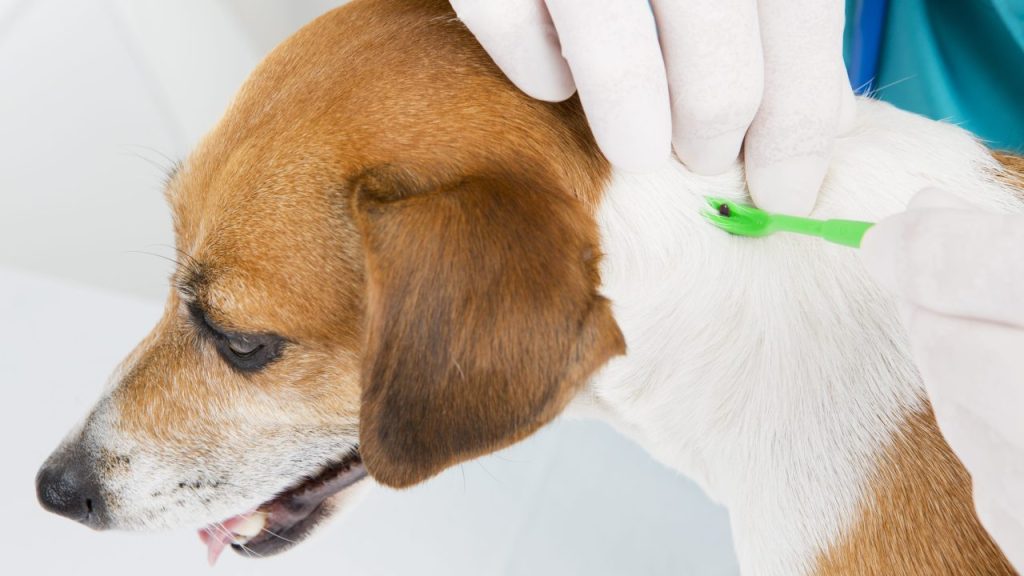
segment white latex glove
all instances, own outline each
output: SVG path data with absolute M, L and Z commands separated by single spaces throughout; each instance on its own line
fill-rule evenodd
M 746 177 L 755 203 L 769 211 L 806 215 L 813 207 L 828 166 L 835 136 L 852 125 L 854 102 L 841 57 L 845 2 L 838 0 L 586 0 L 450 0 L 455 11 L 507 76 L 527 94 L 541 100 L 562 101 L 578 91 L 597 143 L 612 164 L 630 171 L 655 169 L 669 157 L 672 144 L 681 159 L 694 173 L 719 174 L 735 163 L 745 138 Z
M 862 244 L 861 256 L 880 284 L 898 294 L 904 302 L 904 317 L 914 356 L 923 377 L 942 433 L 972 476 L 976 509 L 980 520 L 1018 570 L 1024 570 L 1024 215 L 1003 215 L 986 212 L 947 193 L 932 189 L 919 192 L 905 213 L 884 220 L 867 232 Z

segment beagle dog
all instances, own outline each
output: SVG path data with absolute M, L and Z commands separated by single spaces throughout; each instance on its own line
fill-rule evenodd
M 602 418 L 646 448 L 653 457 L 695 480 L 728 509 L 743 574 L 1013 574 L 1012 569 L 975 519 L 969 477 L 937 430 L 892 300 L 871 282 L 853 250 L 799 237 L 732 238 L 702 220 L 705 195 L 748 200 L 740 166 L 718 177 L 697 176 L 674 160 L 654 174 L 625 174 L 611 169 L 596 147 L 577 99 L 555 105 L 533 100 L 512 87 L 442 0 L 358 0 L 319 18 L 282 44 L 255 70 L 223 118 L 166 184 L 180 257 L 163 318 L 114 373 L 104 395 L 41 468 L 36 484 L 43 507 L 98 529 L 146 529 L 215 524 L 203 532 L 213 556 L 229 544 L 264 555 L 292 546 L 371 481 L 398 488 L 422 482 L 449 466 L 514 444 L 562 413 Z M 962 129 L 860 99 L 856 128 L 838 141 L 815 215 L 876 220 L 902 210 L 913 193 L 929 184 L 964 193 L 993 210 L 1020 211 L 1024 161 L 995 156 Z

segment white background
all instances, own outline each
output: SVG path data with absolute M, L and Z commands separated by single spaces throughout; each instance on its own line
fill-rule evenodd
M 0 527 L 0 571 L 7 574 L 206 574 L 205 553 L 192 531 L 144 535 L 94 532 L 42 511 L 35 502 L 33 479 L 38 465 L 97 396 L 110 370 L 152 325 L 160 311 L 170 264 L 145 252 L 170 255 L 170 221 L 161 196 L 162 169 L 184 154 L 220 115 L 235 89 L 264 53 L 293 30 L 335 3 L 323 0 L 0 0 L 0 392 L 0 439 L 3 449 L 0 486 L 8 510 Z M 560 422 L 508 451 L 453 469 L 427 484 L 405 492 L 377 489 L 360 507 L 293 551 L 271 560 L 249 561 L 226 553 L 215 571 L 221 574 L 301 573 L 458 575 L 501 574 L 736 574 L 725 512 L 707 500 L 693 484 L 653 462 L 644 452 L 598 423 Z

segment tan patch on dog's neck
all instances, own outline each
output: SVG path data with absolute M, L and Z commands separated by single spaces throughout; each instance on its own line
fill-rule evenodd
M 872 481 L 873 491 L 862 505 L 860 515 L 844 539 L 821 556 L 814 575 L 854 575 L 1011 575 L 1016 573 L 979 523 L 974 512 L 970 476 L 943 439 L 937 427 L 932 411 L 928 410 L 910 416 L 889 448 L 882 456 Z
M 996 152 L 992 155 L 1002 166 L 1005 171 L 997 174 L 997 178 L 1005 182 L 1018 190 L 1018 196 L 1024 199 L 1024 157 L 1004 152 Z

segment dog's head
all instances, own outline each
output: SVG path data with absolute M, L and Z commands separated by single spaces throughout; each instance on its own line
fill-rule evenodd
M 625 348 L 607 302 L 597 293 L 599 249 L 593 210 L 606 170 L 576 102 L 557 105 L 534 102 L 510 86 L 442 1 L 367 0 L 349 5 L 313 22 L 276 50 L 253 74 L 222 121 L 171 177 L 167 189 L 180 256 L 163 318 L 116 372 L 104 397 L 43 466 L 37 481 L 45 507 L 98 528 L 140 528 L 200 525 L 232 517 L 228 529 L 241 533 L 253 517 L 265 531 L 246 544 L 262 555 L 299 540 L 366 471 L 384 485 L 414 485 L 453 464 L 517 442 L 554 417 L 600 365 Z

